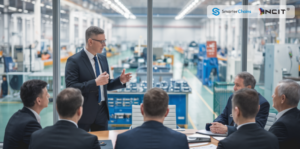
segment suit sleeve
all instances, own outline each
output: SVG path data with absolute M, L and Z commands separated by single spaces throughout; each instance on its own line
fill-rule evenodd
M 31 136 L 35 131 L 42 129 L 39 123 L 35 121 L 30 121 L 32 122 L 29 122 L 26 126 L 24 130 L 24 132 L 25 130 L 23 139 L 24 143 L 25 143 L 29 145 L 30 144 Z
M 183 135 L 182 138 L 183 142 L 182 140 L 183 146 L 180 148 L 185 149 L 189 149 L 189 146 L 186 135 Z
M 236 127 L 227 125 L 228 131 L 227 137 L 228 136 L 234 132 L 238 130 L 237 129 Z
M 120 142 L 122 141 L 119 141 L 123 139 L 119 139 L 122 137 L 119 135 L 118 134 L 115 145 L 115 149 L 122 149 L 122 145 L 120 145 Z
M 228 120 L 229 114 L 228 116 L 229 113 L 228 112 L 229 108 L 228 110 L 228 104 L 232 103 L 230 102 L 232 95 L 228 100 L 228 101 L 225 108 L 221 114 L 214 120 L 214 122 L 218 122 L 224 124 L 224 125 L 228 125 Z
M 95 80 L 92 80 L 84 82 L 79 82 L 79 67 L 78 65 L 72 57 L 70 57 L 67 61 L 65 72 L 66 86 L 67 87 L 72 87 L 80 89 L 82 93 L 87 93 L 91 91 L 97 91 L 98 88 L 97 88 Z
M 109 83 L 107 85 L 107 90 L 109 91 L 118 89 L 123 88 L 127 87 L 126 86 L 126 82 L 123 86 L 120 80 L 120 77 L 113 79 L 109 79 Z M 107 65 L 108 63 L 106 57 L 102 56 L 104 58 L 105 58 Z M 108 72 L 106 73 L 110 74 L 109 70 L 109 66 L 107 66 L 108 70 Z
M 98 141 L 98 139 L 95 135 L 94 140 L 93 149 L 100 149 L 101 148 Z
M 269 110 L 270 106 L 268 102 L 266 102 L 260 105 L 260 109 L 256 117 L 256 123 L 262 128 L 264 128 L 266 124 L 269 113 Z
M 273 133 L 278 139 L 279 144 L 281 142 L 282 142 L 287 139 L 287 136 L 288 132 L 284 124 L 280 122 L 277 122 L 273 124 L 269 130 L 269 132 Z
M 218 145 L 217 149 L 224 149 L 224 146 L 222 141 L 221 140 L 218 144 Z

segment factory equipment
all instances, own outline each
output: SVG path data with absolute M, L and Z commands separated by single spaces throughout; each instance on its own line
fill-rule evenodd
M 272 93 L 274 92 L 275 88 L 279 82 L 287 77 L 294 77 L 298 78 L 299 77 L 298 66 L 299 68 L 298 62 L 296 57 L 300 55 L 300 45 L 294 44 L 266 44 L 265 69 L 265 96 L 270 102 L 272 99 Z
M 209 58 L 207 57 L 206 46 L 205 44 L 200 44 L 199 46 L 199 50 L 198 54 L 199 60 L 197 68 L 197 76 L 200 80 L 205 85 L 211 86 L 214 81 L 219 81 L 219 74 L 218 59 L 216 58 Z

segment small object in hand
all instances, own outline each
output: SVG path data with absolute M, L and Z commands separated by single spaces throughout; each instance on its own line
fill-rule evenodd
M 99 142 L 100 144 L 100 146 L 105 146 L 107 144 L 104 142 Z
M 206 123 L 206 130 L 209 131 L 210 131 L 210 126 L 213 124 L 209 123 Z

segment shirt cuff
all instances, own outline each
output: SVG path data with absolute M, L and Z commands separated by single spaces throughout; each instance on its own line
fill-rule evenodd
M 119 82 L 123 85 L 126 83 L 123 83 L 121 81 Z

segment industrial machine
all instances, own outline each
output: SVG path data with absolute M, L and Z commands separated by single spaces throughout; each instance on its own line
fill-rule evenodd
M 274 91 L 275 88 L 279 82 L 280 81 L 286 78 L 291 77 L 299 77 L 298 66 L 299 68 L 299 61 L 297 61 L 297 55 L 299 60 L 300 50 L 300 45 L 294 44 L 266 44 L 265 69 L 265 97 L 270 101 L 272 100 L 271 96 Z

